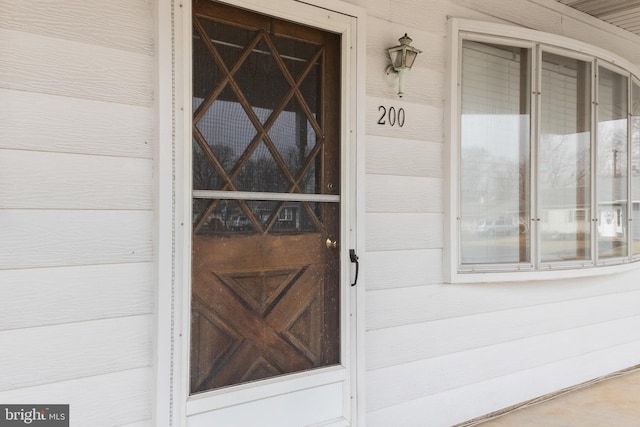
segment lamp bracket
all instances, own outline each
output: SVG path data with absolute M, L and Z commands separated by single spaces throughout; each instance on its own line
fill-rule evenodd
M 396 82 L 399 77 L 399 75 L 398 71 L 396 71 L 392 65 L 389 65 L 386 70 L 385 75 L 385 80 L 386 80 L 388 84 L 392 85 Z

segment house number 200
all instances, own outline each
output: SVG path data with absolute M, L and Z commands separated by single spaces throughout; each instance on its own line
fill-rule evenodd
M 397 110 L 393 107 L 387 108 L 383 106 L 379 106 L 378 110 L 381 114 L 377 123 L 380 125 L 386 125 L 388 124 L 393 127 L 396 126 L 403 127 L 405 122 L 405 112 L 403 108 Z

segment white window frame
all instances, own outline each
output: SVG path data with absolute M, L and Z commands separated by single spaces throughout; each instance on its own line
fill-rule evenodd
M 628 77 L 629 81 L 638 80 L 640 69 L 630 62 L 608 51 L 579 41 L 556 35 L 514 26 L 452 18 L 449 21 L 448 76 L 445 115 L 446 148 L 445 153 L 445 227 L 444 270 L 445 281 L 453 283 L 469 283 L 542 280 L 601 275 L 639 267 L 631 262 L 640 259 L 633 256 L 630 244 L 627 257 L 599 260 L 595 246 L 597 242 L 595 223 L 591 225 L 591 261 L 540 262 L 537 221 L 530 221 L 530 243 L 531 263 L 509 264 L 505 265 L 495 264 L 480 265 L 470 268 L 461 268 L 459 228 L 460 208 L 460 141 L 461 77 L 460 72 L 462 39 L 501 45 L 531 48 L 535 63 L 540 63 L 542 51 L 553 53 L 592 63 L 592 73 L 596 73 L 599 65 L 604 66 Z M 531 105 L 530 206 L 532 220 L 537 210 L 537 185 L 535 172 L 540 121 L 540 98 L 533 95 Z M 597 135 L 596 109 L 592 101 L 591 128 L 591 175 L 595 174 L 595 139 Z M 592 175 L 591 183 L 591 214 L 594 219 L 597 207 L 595 181 Z M 531 77 L 532 92 L 539 92 L 541 77 L 536 67 Z M 592 78 L 592 97 L 597 96 L 597 80 Z M 630 153 L 627 158 L 629 171 L 628 184 L 630 190 L 631 180 Z M 630 119 L 627 126 L 630 133 Z M 629 95 L 629 103 L 633 102 Z
M 628 205 L 628 217 L 633 221 L 634 202 L 633 199 L 633 161 L 633 140 L 632 135 L 633 127 L 632 120 L 630 120 L 629 125 L 630 143 L 628 156 L 629 164 L 629 185 L 631 186 L 630 199 Z M 633 84 L 640 88 L 640 79 L 632 74 L 631 78 L 630 93 L 629 92 L 630 108 L 629 113 L 633 115 Z M 634 253 L 632 246 L 630 249 L 631 253 L 631 258 L 633 261 L 640 260 L 640 253 Z M 630 228 L 632 229 L 636 228 L 631 221 Z M 633 244 L 633 238 L 630 243 Z

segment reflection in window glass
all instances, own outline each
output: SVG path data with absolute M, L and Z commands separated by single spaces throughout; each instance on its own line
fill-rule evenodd
M 541 214 L 540 231 L 540 252 L 542 262 L 590 259 L 590 199 L 591 81 L 591 67 L 589 63 L 544 52 L 542 56 L 542 81 L 540 135 L 538 154 L 538 201 Z
M 631 146 L 631 162 L 632 168 L 631 173 L 632 187 L 632 212 L 632 222 L 630 223 L 632 240 L 633 244 L 632 251 L 634 255 L 640 254 L 640 85 L 634 80 L 632 87 Z
M 225 236 L 263 233 L 272 234 L 293 234 L 316 233 L 328 228 L 329 224 L 325 223 L 327 218 L 333 223 L 335 215 L 339 213 L 337 203 L 326 203 L 293 201 L 247 200 L 242 201 L 198 198 L 194 198 L 192 207 L 193 211 L 193 229 L 195 235 L 212 235 Z
M 458 248 L 458 272 L 537 270 L 617 264 L 640 259 L 640 79 L 635 75 L 586 52 L 561 51 L 541 43 L 529 48 L 501 45 L 497 36 L 494 42 L 474 41 L 475 35 L 461 34 L 458 75 L 459 103 L 459 120 L 451 131 L 460 138 L 452 165 L 458 192 L 454 199 L 457 241 L 450 242 Z M 513 39 L 505 44 L 520 44 Z
M 462 48 L 462 113 L 461 120 L 460 219 L 461 263 L 466 264 L 488 264 L 529 262 L 529 213 L 530 91 L 530 75 L 529 68 L 531 52 L 527 49 L 473 42 L 464 40 Z
M 597 209 L 598 257 L 602 259 L 626 256 L 628 247 L 627 240 L 628 233 L 627 226 L 627 128 L 628 106 L 628 82 L 626 77 L 599 66 L 598 88 L 599 94 L 598 110 L 597 175 L 596 187 L 598 204 Z

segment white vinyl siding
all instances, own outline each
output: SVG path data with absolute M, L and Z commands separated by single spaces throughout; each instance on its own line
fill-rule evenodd
M 154 134 L 152 9 L 149 1 L 93 1 L 65 0 L 56 2 L 42 1 L 3 2 L 0 8 L 0 136 L 0 316 L 0 401 L 4 403 L 69 403 L 72 426 L 151 426 L 153 338 L 153 228 L 152 155 Z

